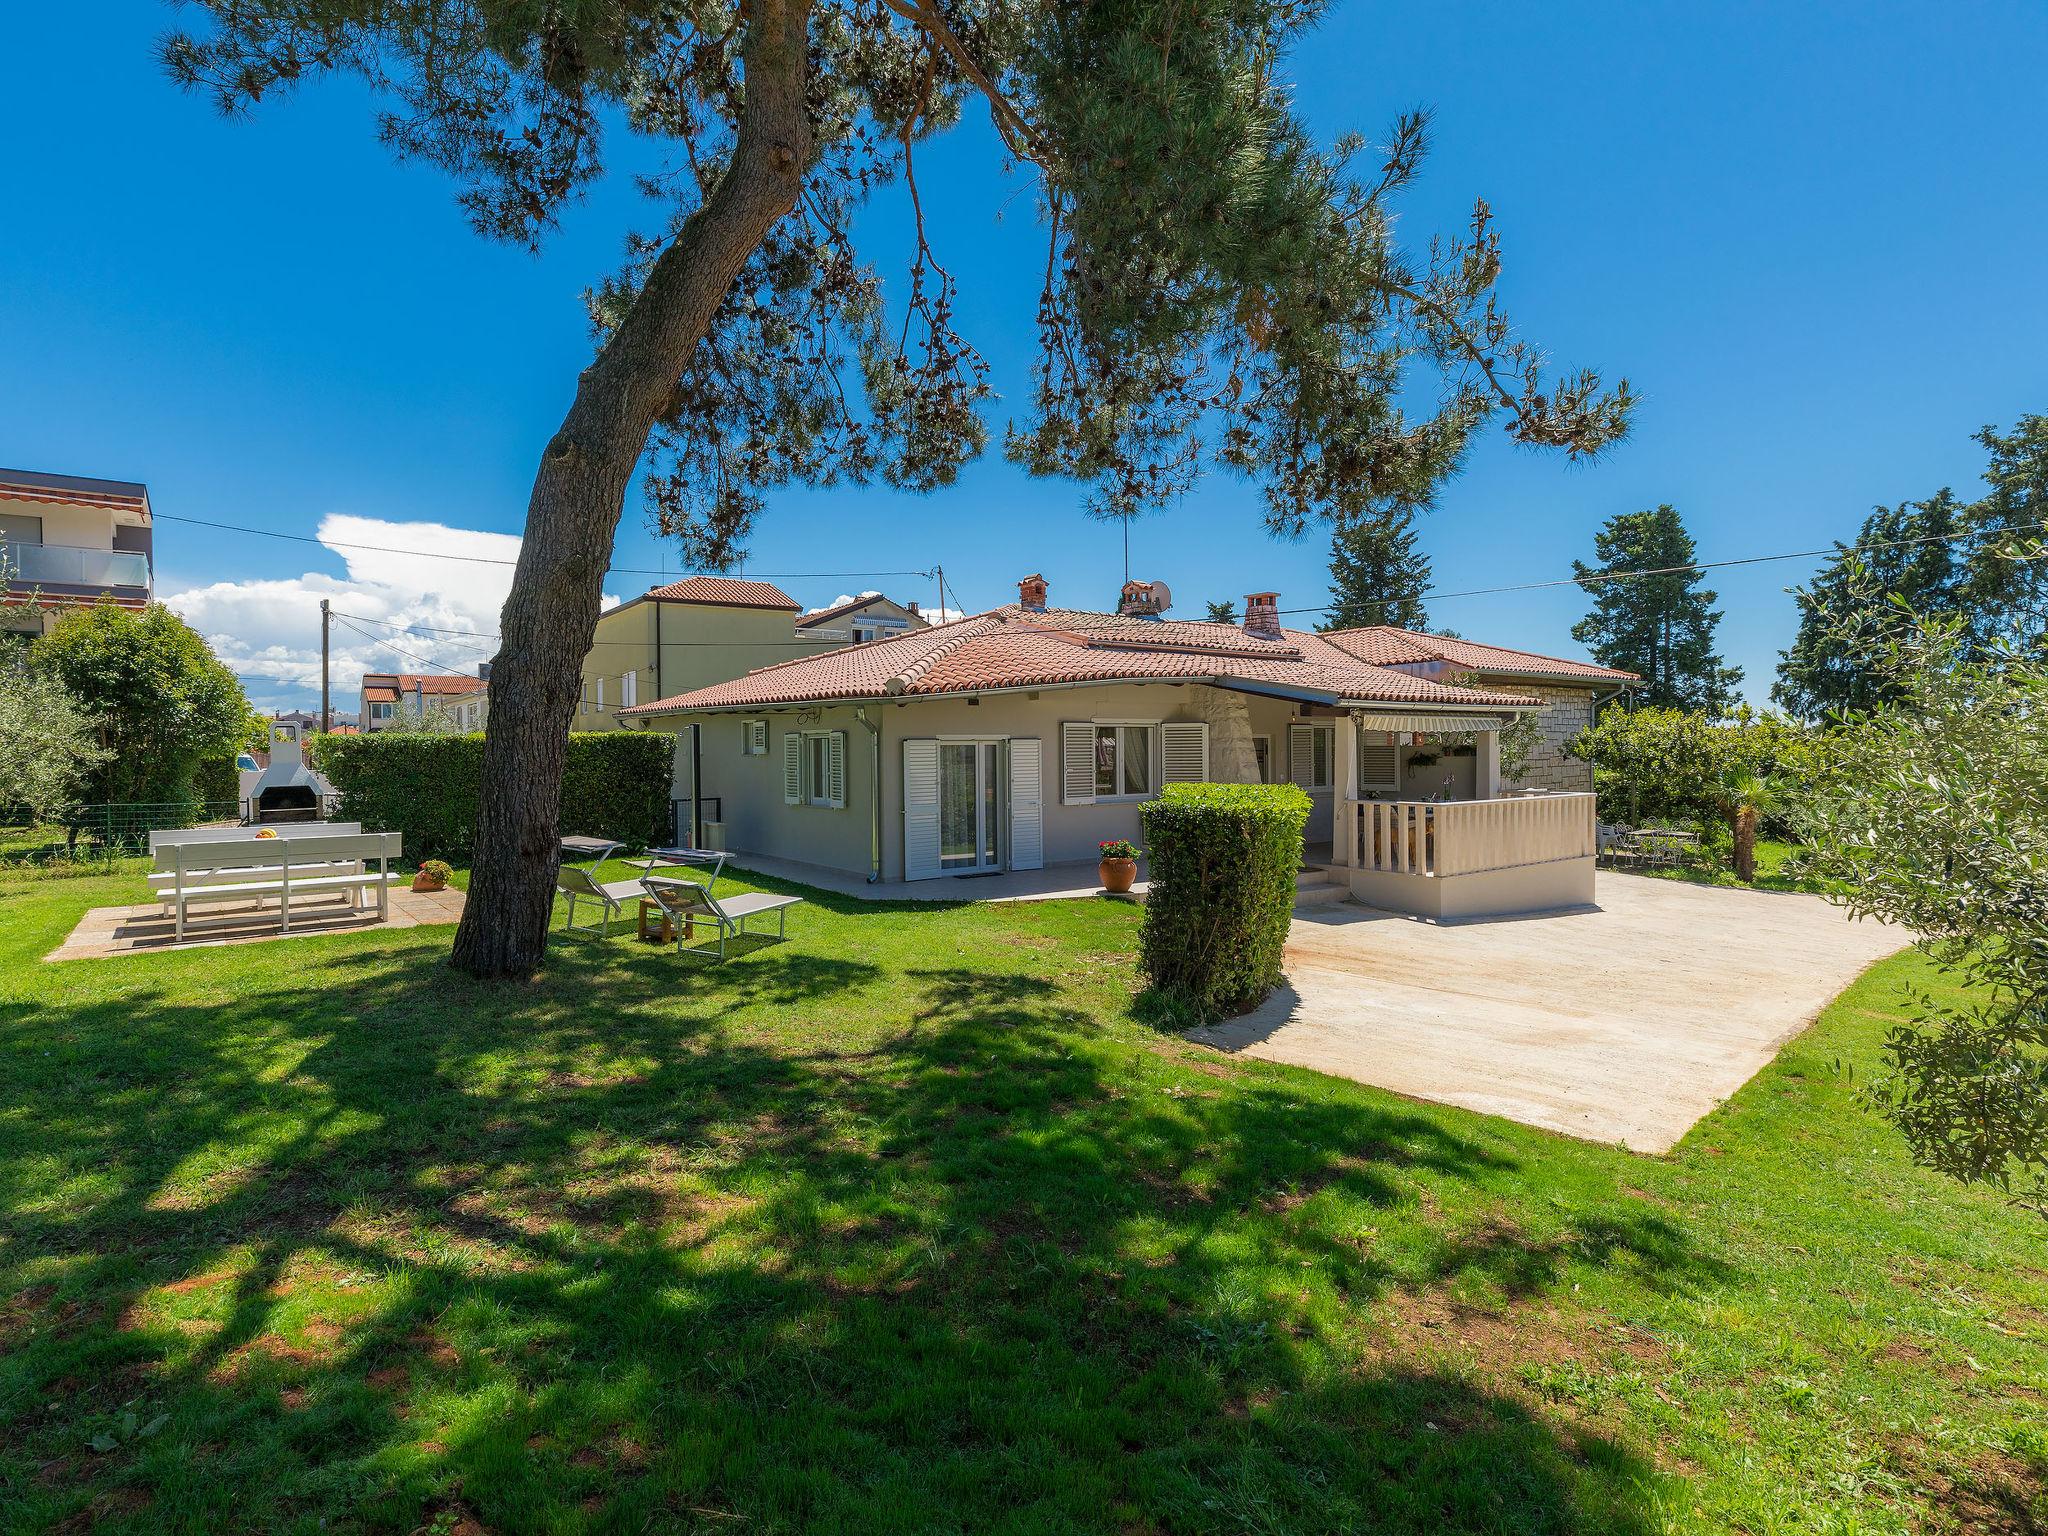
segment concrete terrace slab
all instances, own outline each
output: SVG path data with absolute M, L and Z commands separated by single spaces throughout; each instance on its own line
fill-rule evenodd
M 1191 1033 L 1190 1038 L 1224 1050 L 1311 1068 L 1403 1093 L 1641 1152 L 1663 1153 L 1761 1068 L 1864 968 L 1910 943 L 1906 930 L 1850 921 L 1817 897 L 1708 887 L 1602 871 L 1595 908 L 1542 916 L 1435 924 L 1345 904 L 1298 914 L 1286 950 L 1287 985 L 1251 1014 Z
M 91 909 L 62 944 L 44 958 L 51 961 L 106 957 L 295 938 L 325 933 L 408 928 L 459 922 L 463 909 L 464 893 L 452 887 L 439 892 L 417 892 L 395 885 L 389 894 L 389 919 L 380 923 L 375 906 L 361 911 L 338 900 L 293 905 L 291 932 L 280 934 L 275 906 L 194 906 L 189 913 L 185 943 L 176 943 L 174 918 L 156 904 Z

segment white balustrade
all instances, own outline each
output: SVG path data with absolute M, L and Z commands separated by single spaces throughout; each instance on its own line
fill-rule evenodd
M 1363 870 L 1445 877 L 1595 855 L 1595 794 L 1578 793 L 1472 801 L 1430 802 L 1340 800 L 1337 846 L 1341 862 Z

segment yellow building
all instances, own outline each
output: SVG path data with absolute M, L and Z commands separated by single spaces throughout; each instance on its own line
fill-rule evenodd
M 914 606 L 904 607 L 874 593 L 809 614 L 783 590 L 766 582 L 700 574 L 657 587 L 602 614 L 585 661 L 575 731 L 616 729 L 618 713 L 743 675 L 757 669 L 924 625 Z

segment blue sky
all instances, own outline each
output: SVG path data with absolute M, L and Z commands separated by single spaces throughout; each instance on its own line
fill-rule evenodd
M 1293 66 L 1301 108 L 1319 132 L 1379 131 L 1407 105 L 1435 108 L 1435 151 L 1402 216 L 1407 239 L 1460 227 L 1476 194 L 1493 205 L 1506 248 L 1505 306 L 1557 362 L 1628 374 L 1644 395 L 1635 438 L 1593 467 L 1576 467 L 1489 438 L 1423 527 L 1442 589 L 1485 587 L 1564 576 L 1606 516 L 1667 501 L 1679 506 L 1708 560 L 1814 547 L 1852 534 L 1870 505 L 1978 483 L 1973 429 L 2048 406 L 2048 324 L 2039 269 L 2048 234 L 2048 95 L 2039 88 L 2048 12 L 2036 4 L 1572 5 L 1341 3 Z M 13 76 L 1 100 L 0 465 L 147 480 L 159 512 L 285 531 L 466 549 L 507 548 L 393 523 L 516 534 L 535 462 L 589 353 L 580 290 L 611 268 L 642 207 L 621 183 L 601 185 L 538 258 L 473 237 L 438 172 L 394 163 L 375 141 L 372 101 L 356 85 L 324 82 L 233 123 L 163 81 L 152 47 L 175 13 L 154 3 L 22 8 L 7 21 Z M 1086 519 L 1075 487 L 1024 478 L 993 455 L 945 493 L 789 490 L 770 503 L 747 566 L 768 573 L 944 567 L 970 609 L 1012 598 L 1017 575 L 1042 568 L 1061 602 L 1107 605 L 1122 574 L 1119 530 Z M 158 579 L 227 650 L 261 703 L 302 700 L 316 595 L 373 615 L 488 629 L 498 592 L 488 567 L 337 552 L 163 522 Z M 946 259 L 963 278 L 962 320 L 1012 399 L 1024 395 L 1040 238 L 1029 187 L 1002 177 L 978 120 L 919 158 Z M 1272 542 L 1244 485 L 1217 478 L 1178 509 L 1132 530 L 1134 573 L 1169 581 L 1181 612 L 1262 586 L 1304 606 L 1325 596 L 1324 542 Z M 1719 573 L 1724 648 L 1760 699 L 1794 622 L 1785 589 L 1811 567 L 1784 563 Z M 1567 588 L 1439 602 L 1432 618 L 1477 638 L 1565 652 L 1584 596 Z M 866 586 L 934 601 L 929 581 L 822 574 L 782 583 L 811 605 Z M 675 567 L 630 500 L 614 558 L 624 567 Z M 865 220 L 869 251 L 892 273 L 903 224 L 887 201 Z M 350 637 L 351 666 L 407 664 Z M 476 648 L 405 641 L 456 667 Z M 606 586 L 623 597 L 645 583 L 622 573 Z

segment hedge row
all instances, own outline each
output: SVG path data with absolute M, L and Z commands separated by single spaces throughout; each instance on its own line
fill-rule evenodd
M 400 831 L 407 857 L 468 859 L 474 844 L 484 735 L 405 734 L 320 735 L 312 738 L 313 761 L 340 796 L 339 818 L 361 822 L 367 829 Z M 614 837 L 636 848 L 666 842 L 671 834 L 670 790 L 675 736 L 660 732 L 610 731 L 569 735 L 559 822 L 564 833 Z
M 1202 1020 L 1243 1012 L 1259 1003 L 1280 980 L 1282 951 L 1291 921 L 1310 801 L 1296 785 L 1172 784 L 1140 809 L 1151 880 L 1140 935 L 1140 963 L 1153 986 L 1175 1011 Z

